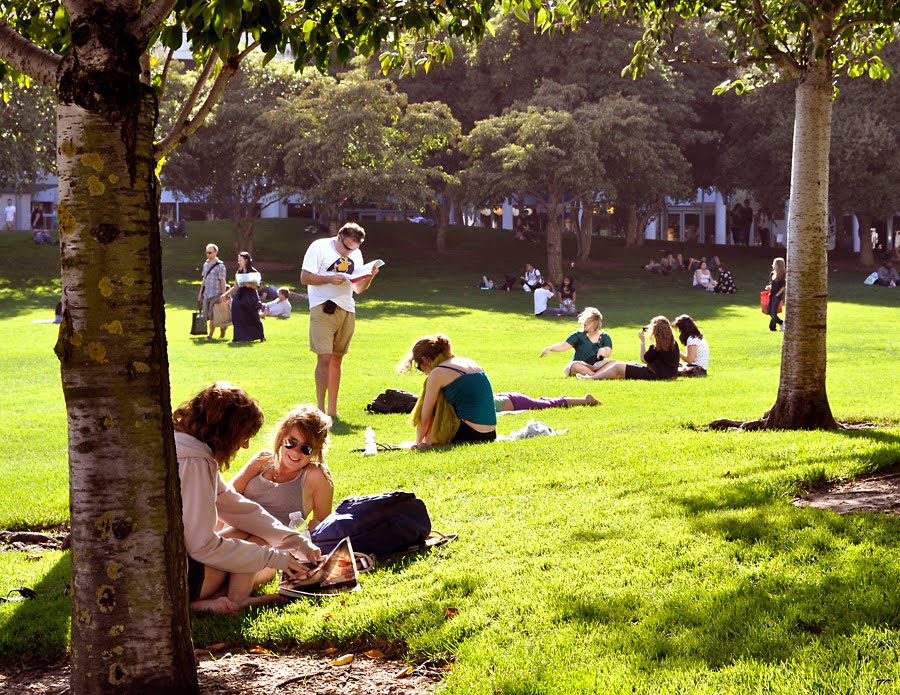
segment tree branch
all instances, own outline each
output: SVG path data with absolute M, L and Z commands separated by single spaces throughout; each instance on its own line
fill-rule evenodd
M 170 48 L 167 54 L 160 77 L 159 93 L 161 94 L 165 92 L 169 70 L 174 54 L 174 49 Z
M 152 4 L 135 23 L 133 29 L 142 40 L 146 40 L 155 29 L 164 22 L 171 12 L 178 0 L 155 0 Z
M 175 147 L 193 134 L 202 124 L 218 100 L 230 80 L 238 72 L 238 63 L 235 59 L 223 65 L 204 102 L 193 117 L 189 117 L 190 112 L 197 100 L 202 89 L 201 83 L 205 82 L 215 62 L 219 57 L 217 52 L 213 50 L 198 81 L 170 133 L 161 141 L 157 143 L 154 149 L 154 156 L 158 160 L 173 151 Z
M 16 69 L 42 84 L 55 88 L 57 84 L 57 71 L 62 61 L 61 56 L 41 48 L 26 39 L 11 27 L 7 22 L 0 20 L 0 58 Z
M 237 61 L 240 62 L 250 53 L 260 45 L 260 41 L 257 40 L 251 43 L 242 51 L 237 56 Z M 304 13 L 301 9 L 287 15 L 281 23 L 280 27 L 287 27 L 299 16 Z
M 63 0 L 63 4 L 69 16 L 70 21 L 73 21 L 77 19 L 88 12 L 93 4 L 90 0 Z

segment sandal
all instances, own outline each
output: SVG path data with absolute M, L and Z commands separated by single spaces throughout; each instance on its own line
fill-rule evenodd
M 356 563 L 357 573 L 363 573 L 374 569 L 376 564 L 375 558 L 373 555 L 360 552 L 354 552 L 354 558 Z

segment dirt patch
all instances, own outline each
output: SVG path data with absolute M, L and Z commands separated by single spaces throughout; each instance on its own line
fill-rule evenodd
M 420 695 L 433 693 L 437 684 L 451 667 L 429 661 L 416 665 L 397 659 L 368 657 L 364 653 L 348 654 L 337 651 L 333 654 L 265 654 L 232 653 L 222 650 L 212 654 L 209 650 L 196 650 L 200 692 L 209 695 L 219 694 L 270 693 L 301 694 Z M 25 692 L 37 695 L 61 695 L 68 692 L 69 663 L 61 660 L 56 662 L 33 662 L 0 668 L 0 692 L 18 693 Z M 344 664 L 350 655 L 352 660 Z
M 900 468 L 895 467 L 887 470 L 861 476 L 852 480 L 833 483 L 811 491 L 793 502 L 796 506 L 830 510 L 840 513 L 867 512 L 880 512 L 900 515 Z

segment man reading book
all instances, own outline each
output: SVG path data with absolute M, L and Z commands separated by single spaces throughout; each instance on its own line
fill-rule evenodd
M 356 223 L 346 223 L 335 237 L 316 240 L 308 248 L 302 264 L 301 282 L 309 287 L 310 320 L 309 325 L 310 350 L 317 355 L 315 377 L 318 408 L 332 417 L 338 417 L 337 403 L 343 357 L 348 351 L 350 342 L 355 329 L 355 305 L 353 295 L 362 293 L 368 288 L 379 269 L 373 267 L 371 276 L 352 283 L 349 278 L 364 264 L 359 248 L 365 239 L 365 230 Z M 326 394 L 329 406 L 326 412 Z

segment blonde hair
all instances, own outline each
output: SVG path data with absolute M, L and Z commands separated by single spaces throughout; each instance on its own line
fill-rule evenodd
M 418 366 L 426 357 L 432 361 L 442 355 L 446 358 L 453 357 L 452 346 L 449 338 L 442 334 L 436 334 L 423 337 L 416 341 L 407 355 L 398 366 L 398 371 L 407 372 L 411 371 L 414 366 Z
M 784 258 L 778 257 L 773 260 L 771 277 L 775 280 L 784 280 L 786 273 L 786 264 Z
M 597 329 L 601 326 L 603 318 L 602 313 L 596 307 L 587 307 L 578 315 L 578 321 L 582 326 L 583 330 L 588 331 L 587 324 L 590 323 L 596 324 Z

